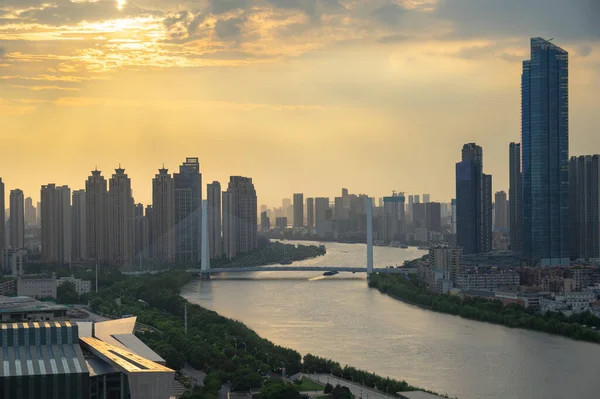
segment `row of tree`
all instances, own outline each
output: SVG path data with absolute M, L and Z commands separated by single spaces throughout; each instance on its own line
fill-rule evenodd
M 600 327 L 600 319 L 588 311 L 567 317 L 561 313 L 551 312 L 542 315 L 516 304 L 504 306 L 501 301 L 482 298 L 462 298 L 457 296 L 437 294 L 431 292 L 417 282 L 415 276 L 391 275 L 377 274 L 370 277 L 369 286 L 394 297 L 412 302 L 439 312 L 456 315 L 470 319 L 504 325 L 513 328 L 523 328 L 560 335 L 575 339 L 593 342 L 600 342 L 600 332 L 594 330 L 589 327 Z

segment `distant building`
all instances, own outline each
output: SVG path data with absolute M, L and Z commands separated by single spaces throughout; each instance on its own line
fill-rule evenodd
M 95 261 L 103 265 L 107 264 L 108 260 L 108 200 L 107 181 L 96 168 L 88 178 L 85 185 L 86 189 L 86 209 L 85 213 L 86 219 L 86 241 L 87 259 Z
M 142 260 L 148 260 L 152 258 L 150 251 L 150 244 L 151 240 L 149 226 L 149 220 L 144 214 L 144 208 L 143 204 L 139 203 L 135 207 L 135 215 L 134 236 L 135 240 L 134 249 L 134 256 L 139 262 L 141 257 Z
M 24 274 L 24 265 L 26 260 L 27 254 L 27 250 L 21 249 L 5 248 L 2 253 L 3 263 L 3 267 L 2 272 L 5 274 L 9 274 L 15 277 L 20 276 Z
M 208 222 L 209 246 L 210 258 L 213 259 L 219 258 L 223 255 L 222 233 L 221 194 L 221 184 L 217 181 L 213 181 L 212 183 L 207 185 L 208 211 Z
M 430 202 L 430 194 L 424 194 L 422 195 L 423 203 L 425 203 L 426 204 Z
M 482 148 L 474 143 L 464 144 L 462 151 L 462 161 L 456 164 L 456 208 L 457 244 L 462 247 L 465 254 L 489 252 L 492 247 L 492 222 L 491 176 L 483 174 L 483 153 Z
M 287 229 L 288 225 L 288 222 L 287 217 L 277 217 L 276 219 L 276 223 L 275 227 L 278 229 L 283 231 L 283 230 Z
M 441 204 L 437 202 L 428 202 L 425 204 L 426 216 L 426 228 L 431 232 L 435 232 L 442 233 L 441 216 Z
M 16 280 L 12 279 L 3 279 L 5 280 L 0 280 L 0 296 L 7 296 L 14 295 L 16 292 Z M 1 302 L 1 297 L 0 300 Z
M 230 259 L 241 253 L 247 252 L 257 247 L 257 198 L 255 189 L 251 178 L 236 176 L 231 176 L 227 191 L 223 193 L 223 234 L 225 255 Z
M 294 227 L 300 228 L 304 226 L 304 208 L 303 193 L 296 193 L 293 195 L 294 217 Z
M 521 82 L 522 148 L 523 209 L 522 214 L 523 254 L 530 264 L 546 266 L 568 265 L 570 253 L 569 214 L 569 184 L 568 63 L 568 53 L 547 40 L 538 37 L 531 39 L 531 59 L 523 62 Z
M 42 244 L 41 258 L 42 262 L 62 265 L 71 263 L 72 249 L 71 251 L 72 239 L 71 198 L 71 192 L 69 186 L 60 186 L 58 187 L 53 184 L 49 184 L 41 187 L 41 195 L 42 217 L 41 222 Z
M 387 241 L 392 241 L 397 239 L 399 234 L 404 233 L 405 211 L 405 198 L 403 194 L 393 193 L 393 196 L 383 197 L 383 217 L 381 235 L 382 240 Z
M 575 259 L 597 260 L 600 258 L 600 155 L 571 157 L 569 165 L 570 235 L 571 233 L 570 258 Z
M 51 278 L 39 277 L 22 277 L 17 279 L 17 295 L 29 297 L 37 299 L 53 298 L 56 299 L 57 295 L 57 280 L 54 274 Z
M 153 210 L 153 234 L 152 238 L 153 246 L 153 261 L 159 263 L 171 263 L 175 261 L 175 240 L 174 217 L 174 181 L 167 169 L 162 167 L 152 180 Z
M 180 165 L 179 172 L 173 174 L 174 183 L 175 215 L 175 220 L 176 232 L 175 230 L 176 259 L 178 263 L 184 263 L 189 265 L 198 264 L 201 258 L 201 231 L 202 209 L 202 175 L 200 171 L 199 159 L 195 157 L 188 157 L 184 163 Z
M 427 224 L 427 214 L 426 203 L 413 203 L 412 225 L 415 229 L 422 228 L 426 228 Z
M 495 193 L 495 200 L 494 204 L 495 216 L 495 230 L 508 230 L 508 209 L 507 196 L 505 191 L 500 191 Z
M 510 143 L 509 154 L 510 183 L 509 196 L 509 218 L 510 240 L 510 249 L 517 253 L 522 253 L 522 219 L 521 215 L 522 209 L 522 185 L 521 162 L 521 143 Z
M 319 198 L 315 198 L 315 219 L 317 227 L 319 222 L 327 220 L 327 212 L 329 208 L 329 198 L 325 197 L 317 197 Z
M 91 281 L 87 280 L 77 279 L 73 276 L 68 277 L 62 277 L 57 280 L 57 287 L 58 287 L 65 283 L 69 282 L 73 284 L 78 295 L 86 294 L 91 292 Z
M 429 255 L 428 257 L 429 267 L 434 270 L 439 270 L 449 272 L 448 277 L 452 281 L 454 281 L 455 276 L 462 271 L 462 248 L 458 247 L 440 246 L 434 246 L 429 249 Z
M 79 261 L 87 260 L 88 251 L 87 250 L 87 229 L 86 222 L 87 224 L 86 207 L 87 207 L 86 194 L 85 190 L 74 190 L 72 196 L 72 226 L 71 230 L 72 238 L 72 260 Z
M 520 283 L 519 273 L 512 271 L 504 271 L 484 272 L 464 271 L 457 274 L 455 280 L 455 285 L 463 291 L 472 290 L 493 290 L 505 287 L 518 287 Z
M 315 226 L 315 215 L 314 202 L 314 198 L 307 198 L 306 202 L 307 220 L 307 228 L 309 229 L 309 233 Z
M 264 212 L 261 212 L 261 220 L 260 224 L 261 228 L 260 227 L 261 232 L 268 232 L 270 229 L 270 221 L 266 211 L 262 211 Z
M 131 266 L 133 262 L 134 239 L 133 234 L 135 218 L 134 214 L 135 210 L 131 187 L 131 181 L 124 169 L 119 166 L 115 171 L 109 181 L 108 202 L 108 244 L 109 266 L 121 268 L 127 266 Z
M 31 197 L 27 197 L 26 199 L 25 197 L 25 223 L 28 225 L 34 225 L 36 222 L 36 210 L 34 206 L 33 205 L 32 199 Z
M 19 249 L 24 247 L 25 227 L 24 198 L 23 190 L 18 189 L 10 191 L 10 228 L 9 233 L 10 245 L 12 248 Z

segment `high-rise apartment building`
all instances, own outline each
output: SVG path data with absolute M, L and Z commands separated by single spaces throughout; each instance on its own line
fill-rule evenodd
M 306 203 L 307 222 L 307 226 L 310 232 L 315 226 L 314 220 L 315 216 L 314 203 L 314 198 L 307 198 Z
M 269 232 L 270 228 L 270 220 L 267 214 L 267 211 L 262 211 L 260 217 L 260 231 L 263 232 Z
M 36 222 L 36 210 L 34 206 L 33 207 L 33 202 L 31 197 L 26 197 L 25 200 L 25 223 L 28 224 L 35 224 Z
M 490 175 L 483 174 L 483 155 L 482 148 L 474 143 L 464 144 L 462 151 L 462 161 L 456 164 L 456 212 L 457 234 L 457 244 L 463 248 L 463 253 L 467 254 L 489 252 L 492 247 L 492 180 Z
M 393 196 L 383 197 L 383 224 L 381 234 L 382 239 L 386 241 L 392 241 L 397 239 L 398 235 L 404 232 L 405 210 L 405 196 L 402 194 L 393 193 Z
M 441 221 L 442 217 L 441 216 L 441 203 L 437 202 L 425 202 L 426 218 L 426 226 L 428 231 L 437 232 L 442 233 Z
M 5 189 L 4 184 L 0 176 L 0 270 L 2 270 L 4 266 L 3 253 L 5 246 L 5 216 Z
M 25 227 L 24 198 L 23 190 L 15 189 L 10 191 L 10 213 L 9 238 L 10 246 L 14 249 L 20 249 L 24 247 Z
M 304 226 L 304 202 L 302 193 L 295 193 L 293 196 L 294 218 L 294 227 L 300 228 Z
M 325 197 L 317 197 L 319 198 L 315 198 L 315 219 L 318 227 L 318 223 L 322 221 L 326 221 L 327 219 L 327 212 L 329 208 L 329 198 Z
M 123 267 L 133 265 L 134 234 L 135 210 L 131 187 L 131 181 L 124 169 L 119 166 L 115 171 L 109 181 L 108 202 L 107 210 L 108 216 L 108 251 L 109 265 L 113 267 Z
M 424 203 L 426 204 L 430 202 L 430 194 L 424 194 L 422 196 L 423 200 L 423 204 Z
M 159 264 L 172 263 L 175 259 L 174 213 L 174 182 L 172 176 L 168 173 L 168 169 L 164 168 L 159 169 L 152 182 L 153 192 L 153 235 L 152 239 L 153 243 L 153 260 Z
M 571 236 L 570 257 L 574 259 L 600 259 L 600 175 L 599 171 L 600 165 L 600 155 L 571 157 L 569 167 L 570 180 L 569 184 L 570 192 L 570 232 Z
M 222 195 L 220 182 L 214 180 L 212 183 L 207 185 L 208 213 L 208 234 L 210 259 L 214 259 L 222 257 L 223 252 L 222 235 L 221 195 Z
M 522 79 L 522 170 L 523 210 L 522 214 L 523 254 L 530 264 L 539 264 L 543 266 L 568 264 L 570 239 L 569 230 L 569 199 L 568 110 L 568 52 L 541 38 L 531 38 L 531 59 L 523 62 Z
M 202 176 L 200 172 L 200 166 L 198 158 L 192 158 L 188 157 L 184 163 L 180 165 L 179 172 L 173 174 L 175 189 L 175 248 L 177 262 L 192 265 L 200 262 L 201 244 L 202 197 Z
M 86 211 L 87 203 L 85 190 L 74 190 L 72 194 L 72 206 L 71 210 L 72 224 L 71 232 L 72 238 L 72 260 L 77 261 L 82 261 L 87 259 L 88 252 L 87 251 L 87 229 L 86 225 L 87 221 Z
M 148 218 L 144 214 L 144 208 L 143 204 L 139 203 L 135 205 L 135 220 L 134 231 L 135 229 L 134 238 L 135 242 L 134 247 L 134 257 L 136 261 L 135 264 L 140 263 L 141 260 L 146 260 L 151 259 L 150 248 L 150 240 L 151 242 Z
M 39 225 L 41 222 L 41 202 L 37 202 L 36 209 L 36 221 Z
M 224 247 L 225 255 L 230 258 L 242 253 L 247 252 L 257 247 L 257 198 L 255 189 L 251 178 L 236 176 L 231 176 L 227 191 L 223 193 L 223 227 Z
M 505 191 L 500 191 L 495 193 L 494 209 L 495 211 L 495 230 L 508 230 L 508 210 L 507 195 Z
M 413 227 L 418 228 L 426 228 L 427 222 L 426 203 L 413 203 L 413 210 L 412 221 Z
M 108 200 L 107 181 L 96 168 L 88 178 L 85 185 L 86 189 L 86 241 L 87 259 L 95 261 L 102 265 L 108 264 Z
M 152 240 L 153 232 L 153 212 L 152 205 L 147 205 L 145 209 L 145 217 L 148 224 L 148 247 L 147 251 L 148 255 L 148 259 L 152 259 L 153 249 L 153 244 Z
M 72 250 L 71 249 L 72 241 L 71 228 L 72 230 L 71 209 L 71 189 L 67 186 L 62 186 L 56 187 L 55 184 L 49 184 L 41 187 L 41 200 L 42 214 L 41 221 L 42 247 L 41 258 L 43 263 L 54 263 L 60 265 L 71 263 Z
M 521 143 L 510 143 L 509 150 L 509 182 L 510 186 L 509 191 L 509 215 L 510 243 L 510 249 L 517 253 L 522 253 L 522 247 L 522 187 L 521 158 Z

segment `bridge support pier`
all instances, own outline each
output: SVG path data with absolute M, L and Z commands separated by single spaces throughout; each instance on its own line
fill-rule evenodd
M 211 279 L 211 278 L 209 273 L 202 273 L 202 271 L 199 275 L 200 279 L 203 280 L 207 281 Z

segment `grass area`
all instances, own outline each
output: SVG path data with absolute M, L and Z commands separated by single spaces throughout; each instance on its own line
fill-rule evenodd
M 302 384 L 298 385 L 294 385 L 299 389 L 300 392 L 317 391 L 321 391 L 321 393 L 324 389 L 324 385 L 320 384 L 309 379 L 305 377 L 302 380 Z M 323 396 L 326 397 L 328 396 Z

